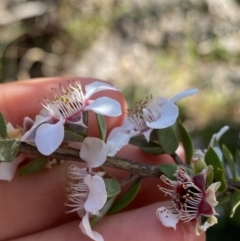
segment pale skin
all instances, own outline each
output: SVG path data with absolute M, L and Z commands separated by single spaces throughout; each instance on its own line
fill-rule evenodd
M 7 240 L 26 241 L 31 240 L 46 241 L 50 240 L 67 241 L 78 241 L 76 240 L 87 241 L 91 239 L 82 234 L 78 226 L 80 222 L 79 218 L 75 213 L 68 214 L 64 213 L 70 209 L 64 205 L 65 201 L 65 189 L 67 181 L 65 175 L 66 169 L 70 162 L 65 162 L 60 166 L 56 166 L 51 171 L 47 170 L 32 176 L 19 177 L 17 173 L 12 182 L 0 181 L 0 225 L 1 229 L 0 234 L 0 240 Z M 154 178 L 144 179 L 141 190 L 134 202 L 123 212 L 104 217 L 93 229 L 97 231 L 104 237 L 105 241 L 111 241 L 136 240 L 143 241 L 147 240 L 156 241 L 162 240 L 169 241 L 186 241 L 191 240 L 198 241 L 205 240 L 205 235 L 195 236 L 193 225 L 189 223 L 179 223 L 176 230 L 164 227 L 157 218 L 155 213 L 157 208 L 166 204 L 166 197 L 158 190 L 157 185 L 162 183 L 158 179 Z M 5 84 L 0 85 L 0 110 L 8 121 L 15 125 L 22 126 L 23 116 L 30 116 L 34 118 L 42 108 L 38 101 L 47 93 L 51 100 L 51 87 L 58 87 L 59 82 L 66 86 L 68 78 L 41 78 L 37 79 Z M 152 157 L 141 152 L 137 147 L 127 146 L 117 155 L 134 160 L 153 164 L 170 162 L 172 160 L 166 156 L 156 156 Z M 121 103 L 123 111 L 123 115 L 116 118 L 107 118 L 109 130 L 121 124 L 126 113 L 126 103 L 121 93 L 110 91 L 98 92 L 97 96 L 106 95 L 117 100 Z M 97 132 L 95 120 L 93 116 L 90 121 L 89 132 L 89 136 L 96 136 Z M 122 178 L 128 174 L 115 170 L 111 170 L 117 178 Z M 84 85 L 91 83 L 95 79 L 77 78 Z

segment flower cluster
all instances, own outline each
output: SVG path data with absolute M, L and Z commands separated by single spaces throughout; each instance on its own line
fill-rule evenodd
M 61 84 L 59 89 L 52 89 L 53 100 L 48 99 L 46 95 L 41 103 L 44 108 L 35 120 L 25 116 L 21 135 L 17 137 L 28 146 L 36 146 L 37 150 L 34 155 L 43 155 L 48 162 L 43 168 L 49 168 L 61 159 L 55 156 L 56 152 L 62 158 L 62 154 L 66 150 L 74 154 L 74 160 L 78 159 L 84 162 L 85 167 L 72 164 L 68 167 L 66 174 L 68 179 L 66 190 L 66 206 L 71 210 L 67 212 L 77 212 L 81 220 L 79 227 L 83 233 L 93 240 L 100 241 L 104 240 L 100 233 L 92 230 L 91 219 L 94 215 L 99 217 L 109 209 L 111 203 L 116 197 L 124 184 L 133 181 L 132 177 L 137 176 L 137 180 L 141 179 L 149 171 L 152 176 L 157 176 L 170 187 L 158 187 L 162 192 L 170 196 L 171 200 L 167 206 L 158 208 L 156 212 L 158 218 L 164 226 L 176 229 L 177 223 L 181 221 L 194 223 L 196 234 L 199 234 L 217 222 L 215 208 L 218 203 L 216 199 L 216 192 L 223 187 L 224 179 L 222 167 L 223 154 L 217 140 L 229 129 L 226 125 L 217 134 L 213 135 L 209 145 L 209 150 L 213 152 L 213 156 L 201 151 L 195 152 L 195 157 L 189 157 L 188 166 L 185 170 L 182 165 L 177 168 L 175 174 L 175 180 L 170 179 L 164 175 L 160 175 L 159 166 L 149 166 L 130 161 L 122 158 L 119 162 L 109 166 L 117 164 L 119 168 L 129 171 L 132 175 L 120 182 L 114 178 L 111 174 L 107 173 L 110 178 L 104 179 L 105 173 L 94 168 L 100 168 L 110 160 L 117 161 L 113 158 L 122 147 L 137 140 L 141 144 L 136 144 L 144 151 L 148 148 L 155 154 L 169 154 L 173 159 L 177 156 L 175 152 L 179 144 L 175 129 L 179 128 L 180 122 L 177 122 L 179 111 L 176 102 L 197 92 L 197 89 L 189 89 L 181 92 L 169 99 L 161 97 L 157 98 L 149 97 L 137 103 L 133 108 L 129 109 L 126 117 L 121 126 L 117 126 L 108 133 L 105 121 L 101 115 L 115 117 L 122 114 L 120 103 L 113 99 L 106 97 L 93 98 L 93 94 L 104 90 L 119 91 L 116 87 L 97 81 L 85 86 L 84 92 L 80 83 L 76 81 L 70 83 L 66 89 Z M 76 128 L 87 130 L 88 126 L 85 117 L 86 111 L 94 111 L 97 115 L 98 127 L 102 139 L 89 136 L 85 133 L 81 136 L 75 133 L 81 139 L 70 140 L 64 135 L 69 132 L 69 124 L 74 124 Z M 0 179 L 11 180 L 15 174 L 18 164 L 26 158 L 25 153 L 21 153 L 10 163 L 0 163 Z M 184 140 L 189 143 L 183 143 L 184 148 L 193 148 L 187 132 L 182 125 L 182 132 L 185 136 Z M 7 125 L 9 137 L 14 130 L 13 126 Z M 186 172 L 187 168 L 195 172 L 195 175 L 190 175 Z M 164 144 L 173 141 L 174 145 L 167 148 Z M 208 219 L 202 224 L 201 219 L 202 215 Z M 214 155 L 219 163 L 215 164 Z M 182 161 L 175 160 L 178 165 Z M 121 161 L 125 161 L 126 165 L 122 165 Z M 192 149 L 187 153 L 193 153 Z

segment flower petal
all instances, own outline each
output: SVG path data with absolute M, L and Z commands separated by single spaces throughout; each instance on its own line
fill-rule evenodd
M 127 145 L 130 139 L 130 133 L 127 133 L 123 132 L 113 129 L 111 133 L 109 135 L 106 143 L 108 148 L 107 155 L 108 156 L 112 157 L 116 155 L 116 154 L 123 146 Z
M 32 136 L 32 137 L 30 138 L 31 140 L 33 139 L 34 141 L 34 138 L 32 138 L 33 137 L 32 134 L 33 136 L 35 133 L 35 131 L 38 126 L 45 122 L 49 122 L 51 118 L 50 116 L 44 117 L 40 115 L 38 115 L 37 114 L 36 119 L 30 130 L 28 131 L 22 136 L 21 141 L 25 141 L 27 138 L 28 140 L 30 136 Z
M 80 152 L 80 158 L 87 162 L 89 168 L 97 167 L 101 166 L 105 161 L 107 157 L 107 153 L 108 149 L 107 145 L 101 140 L 97 138 L 93 137 L 86 137 L 82 143 L 81 149 Z
M 11 181 L 15 174 L 17 169 L 18 165 L 24 160 L 25 156 L 24 154 L 21 154 L 15 158 L 12 162 L 1 162 L 0 165 L 0 180 L 2 180 Z
M 158 100 L 159 104 L 161 104 L 161 113 L 160 117 L 155 121 L 154 122 L 150 122 L 146 121 L 146 125 L 150 128 L 155 129 L 161 129 L 166 128 L 174 124 L 175 123 L 178 116 L 178 107 L 174 104 L 172 102 L 166 101 L 162 98 L 161 98 L 159 99 Z M 143 111 L 144 113 L 144 108 Z
M 89 222 L 89 216 L 88 211 L 83 218 L 79 226 L 82 232 L 86 235 L 92 239 L 96 241 L 104 241 L 103 237 L 97 232 L 92 230 Z
M 159 209 L 158 207 L 156 214 L 158 218 L 162 223 L 165 227 L 171 227 L 175 229 L 176 231 L 176 225 L 179 221 L 179 215 L 177 214 L 173 214 L 171 211 L 164 207 L 160 207 Z
M 114 116 L 112 117 L 118 116 L 122 114 L 121 107 L 121 105 L 115 100 L 108 97 L 101 97 L 93 101 L 87 106 L 83 109 L 86 111 L 87 110 L 91 110 L 95 112 L 96 113 L 108 116 Z
M 204 232 L 210 227 L 218 223 L 218 221 L 216 217 L 214 216 L 210 216 L 205 222 L 203 225 L 199 225 L 199 223 L 197 223 L 196 230 L 196 235 L 200 235 L 203 231 Z
M 64 136 L 64 119 L 60 120 L 55 124 L 52 124 L 46 123 L 39 126 L 36 132 L 35 141 L 37 147 L 39 151 L 40 152 L 45 155 L 49 155 L 53 153 L 61 144 L 63 140 Z
M 171 98 L 169 100 L 170 102 L 175 103 L 180 100 L 186 97 L 193 95 L 198 92 L 198 89 L 196 88 L 192 88 L 194 89 L 188 89 L 179 93 L 175 95 Z
M 212 146 L 213 148 L 215 139 L 218 141 L 222 136 L 224 133 L 225 135 L 225 132 L 227 132 L 229 128 L 229 126 L 225 126 L 221 128 L 218 133 L 214 134 L 213 135 L 210 141 L 209 146 Z
M 109 90 L 120 91 L 119 88 L 116 87 L 109 84 L 97 81 L 94 82 L 90 84 L 85 86 L 85 99 L 89 99 L 94 93 L 105 90 Z
M 95 213 L 101 209 L 104 205 L 106 202 L 107 198 L 107 194 L 105 185 L 104 181 L 100 176 L 96 175 L 93 176 L 89 174 L 87 175 L 86 175 L 84 179 L 84 183 L 88 186 L 89 190 L 88 198 L 87 199 L 84 205 L 85 210 L 88 212 Z
M 216 199 L 216 194 L 215 194 L 218 189 L 221 185 L 221 182 L 214 182 L 216 183 L 212 183 L 207 189 L 206 192 L 206 196 L 205 200 L 213 207 L 215 207 L 218 203 L 218 201 Z

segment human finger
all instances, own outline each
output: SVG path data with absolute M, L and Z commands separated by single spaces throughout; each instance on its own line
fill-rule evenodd
M 156 241 L 162 240 L 171 241 L 188 241 L 192 240 L 197 241 L 205 241 L 205 235 L 196 236 L 194 226 L 190 223 L 179 223 L 176 230 L 164 227 L 157 218 L 155 214 L 156 210 L 160 205 L 164 205 L 163 201 L 154 204 L 130 211 L 104 217 L 92 230 L 99 232 L 103 236 L 105 241 L 111 241 L 134 240 L 143 241 L 147 240 Z M 72 241 L 78 240 L 87 241 L 91 240 L 83 234 L 79 229 L 79 221 L 73 221 L 57 227 L 27 236 L 18 239 L 14 239 L 14 241 L 29 241 L 34 240 L 43 241 L 54 240 L 63 241 L 67 240 Z

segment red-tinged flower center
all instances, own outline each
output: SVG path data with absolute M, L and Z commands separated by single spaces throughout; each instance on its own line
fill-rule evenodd
M 201 190 L 191 182 L 188 181 L 183 183 L 179 182 L 179 184 L 177 187 L 175 196 L 173 198 L 173 202 L 174 206 L 176 209 L 180 214 L 180 219 L 185 221 L 189 221 L 195 218 L 199 215 L 199 207 L 201 203 L 203 198 L 203 194 Z

